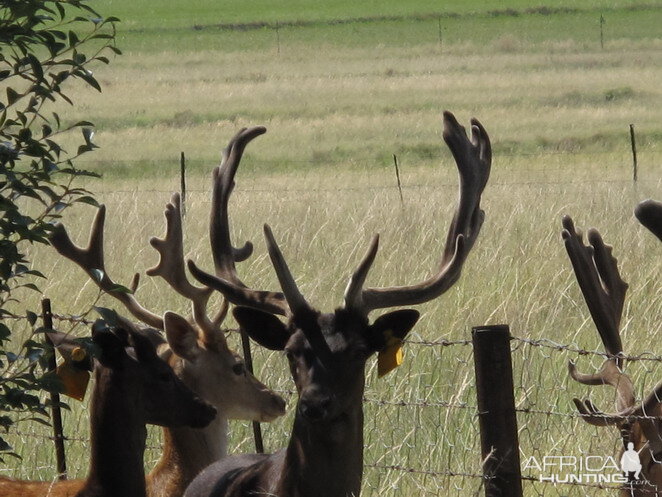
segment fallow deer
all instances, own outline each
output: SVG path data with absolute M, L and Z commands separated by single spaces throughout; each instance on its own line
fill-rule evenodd
M 621 494 L 629 497 L 662 496 L 662 403 L 662 382 L 640 403 L 636 403 L 634 386 L 630 377 L 623 372 L 623 348 L 619 328 L 628 285 L 620 276 L 616 259 L 612 254 L 612 247 L 605 244 L 599 232 L 592 228 L 588 233 L 588 245 L 584 245 L 582 234 L 575 229 L 572 219 L 567 216 L 563 219 L 563 238 L 573 269 L 586 303 L 608 356 L 596 374 L 581 374 L 573 362 L 569 362 L 569 374 L 575 380 L 586 385 L 608 385 L 616 389 L 616 413 L 604 414 L 589 400 L 572 399 L 585 421 L 596 426 L 616 426 L 619 430 L 623 444 L 618 459 L 623 457 L 625 449 L 635 450 L 639 453 L 640 474 L 627 476 L 631 479 L 623 488 Z M 644 224 L 657 234 L 662 233 L 662 209 L 643 203 L 636 209 L 637 217 L 641 217 L 643 208 Z
M 167 227 L 164 239 L 152 238 L 150 242 L 160 255 L 159 263 L 146 273 L 151 276 L 160 276 L 177 292 L 192 302 L 194 325 L 176 313 L 168 311 L 162 317 L 144 308 L 133 295 L 115 284 L 105 269 L 103 242 L 105 207 L 101 206 L 94 219 L 88 246 L 84 249 L 74 245 L 63 226 L 57 225 L 51 242 L 58 252 L 80 266 L 101 289 L 121 302 L 133 316 L 150 327 L 165 331 L 167 343 L 159 347 L 159 353 L 172 367 L 177 375 L 200 396 L 214 405 L 218 411 L 215 420 L 203 429 L 164 428 L 164 448 L 162 457 L 148 477 L 148 496 L 153 497 L 181 496 L 188 483 L 206 466 L 227 454 L 228 419 L 244 419 L 263 422 L 271 421 L 285 412 L 285 401 L 266 387 L 247 371 L 243 359 L 229 348 L 221 325 L 227 313 L 227 301 L 215 317 L 209 317 L 206 308 L 213 289 L 192 285 L 187 278 L 184 263 L 180 197 L 175 193 L 165 211 Z M 225 267 L 235 268 L 234 263 L 249 258 L 253 247 L 248 241 L 241 250 L 233 248 L 230 239 L 228 212 L 228 201 L 234 186 L 234 177 L 247 143 L 267 130 L 260 127 L 242 130 L 233 137 L 224 151 L 221 164 L 213 172 L 212 206 L 210 220 L 210 238 L 214 262 L 219 274 L 224 274 Z M 137 274 L 131 286 L 134 293 L 138 282 Z
M 215 415 L 215 409 L 199 398 L 175 376 L 171 368 L 157 356 L 155 347 L 149 339 L 132 330 L 117 329 L 113 331 L 106 329 L 93 332 L 93 342 L 101 349 L 94 368 L 95 381 L 90 410 L 91 438 L 91 459 L 87 478 L 81 481 L 34 482 L 0 478 L 0 495 L 4 497 L 146 497 L 146 490 L 143 458 L 147 433 L 145 423 L 172 427 L 185 425 L 200 428 L 208 424 Z M 131 351 L 124 348 L 131 343 Z
M 201 473 L 186 490 L 185 497 L 233 496 L 322 497 L 344 497 L 360 495 L 363 467 L 363 398 L 366 362 L 375 352 L 393 353 L 418 319 L 419 311 L 408 309 L 383 314 L 370 324 L 368 316 L 372 310 L 425 303 L 437 297 L 449 289 L 459 278 L 462 266 L 479 233 L 485 216 L 479 205 L 480 197 L 488 179 L 491 163 L 491 147 L 487 132 L 477 120 L 472 120 L 472 141 L 450 112 L 445 112 L 443 137 L 453 154 L 460 174 L 460 199 L 447 238 L 440 269 L 426 281 L 410 286 L 387 288 L 362 288 L 378 250 L 378 236 L 374 237 L 367 253 L 350 279 L 344 297 L 344 305 L 332 313 L 324 314 L 311 307 L 299 291 L 269 227 L 264 229 L 270 257 L 283 293 L 248 289 L 233 272 L 224 278 L 204 273 L 189 260 L 189 269 L 200 282 L 219 291 L 237 307 L 233 313 L 243 329 L 256 341 L 269 349 L 285 351 L 299 396 L 293 428 L 287 448 L 272 455 L 255 454 L 230 457 L 213 464 Z M 286 316 L 289 322 L 285 325 L 276 315 Z

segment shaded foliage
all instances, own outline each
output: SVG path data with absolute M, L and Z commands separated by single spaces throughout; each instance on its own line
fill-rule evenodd
M 108 55 L 120 53 L 115 44 L 115 18 L 104 18 L 83 0 L 3 0 L 0 10 L 0 369 L 0 428 L 6 432 L 16 421 L 29 419 L 48 424 L 47 405 L 39 395 L 39 391 L 59 389 L 59 383 L 52 373 L 47 373 L 46 358 L 51 352 L 41 342 L 36 313 L 27 311 L 26 316 L 33 332 L 27 340 L 12 339 L 11 322 L 16 317 L 9 308 L 17 308 L 16 291 L 20 289 L 39 291 L 34 281 L 45 276 L 32 266 L 26 255 L 27 244 L 48 243 L 48 236 L 63 210 L 75 203 L 97 204 L 89 191 L 72 186 L 77 177 L 95 175 L 75 167 L 74 160 L 94 149 L 92 123 L 82 122 L 68 124 L 48 106 L 61 101 L 73 104 L 69 91 L 71 81 L 77 80 L 101 92 L 100 86 L 89 66 L 96 63 L 109 64 Z M 62 147 L 62 136 L 77 130 L 82 134 L 77 150 L 69 152 Z M 16 455 L 6 441 L 0 435 L 0 452 Z

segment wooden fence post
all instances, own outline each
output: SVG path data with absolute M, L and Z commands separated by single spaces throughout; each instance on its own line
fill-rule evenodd
M 396 154 L 393 154 L 393 157 L 396 175 L 397 184 L 399 192 L 401 203 L 401 205 L 404 205 L 404 202 L 402 190 L 401 183 L 400 179 L 398 162 Z
M 253 369 L 252 356 L 250 346 L 250 339 L 244 330 L 240 330 L 243 350 L 245 366 L 248 371 L 253 374 Z M 252 424 L 256 452 L 260 453 L 264 453 L 264 447 L 260 423 L 255 420 Z
M 485 497 L 522 497 L 522 488 L 517 423 L 514 399 L 512 367 L 510 345 L 510 334 L 508 325 L 496 325 L 492 326 L 473 327 L 472 332 L 481 443 L 481 450 L 485 480 Z
M 51 412 L 52 422 L 56 455 L 56 461 L 59 480 L 67 480 L 66 461 L 63 430 L 60 403 L 60 394 L 53 391 L 50 395 L 52 405 Z M 42 300 L 42 319 L 44 327 L 49 330 L 53 329 L 52 313 L 50 300 L 46 298 Z M 48 334 L 45 334 L 46 342 L 52 348 L 52 353 L 49 359 L 49 370 L 54 372 L 57 368 L 55 350 L 54 346 Z
M 633 180 L 636 184 L 638 178 L 637 161 L 637 157 L 636 144 L 635 137 L 634 124 L 629 124 L 631 144 L 633 159 Z
M 606 21 L 602 13 L 600 16 L 600 39 L 601 49 L 604 50 L 604 25 Z

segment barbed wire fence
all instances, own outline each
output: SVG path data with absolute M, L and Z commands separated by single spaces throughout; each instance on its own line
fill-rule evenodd
M 423 495 L 434 495 L 455 490 L 480 495 L 484 487 L 500 476 L 485 470 L 477 419 L 484 414 L 478 407 L 484 399 L 477 398 L 476 382 L 473 375 L 474 345 L 471 340 L 423 340 L 415 336 L 405 344 L 417 361 L 430 361 L 437 365 L 434 371 L 416 375 L 413 368 L 394 376 L 390 383 L 382 384 L 369 379 L 364 399 L 365 423 L 365 460 L 364 479 L 368 495 L 382 495 L 391 488 L 404 496 L 416 491 Z M 572 343 L 561 343 L 545 338 L 535 339 L 513 333 L 509 340 L 509 350 L 512 355 L 514 409 L 518 425 L 518 444 L 513 447 L 521 458 L 521 479 L 526 495 L 597 495 L 606 490 L 616 491 L 620 484 L 600 479 L 598 472 L 593 471 L 593 477 L 575 481 L 565 473 L 556 475 L 555 481 L 541 470 L 542 461 L 565 461 L 572 470 L 582 457 L 599 456 L 616 460 L 622 442 L 616 428 L 590 426 L 572 404 L 572 397 L 590 397 L 608 413 L 615 397 L 614 389 L 583 387 L 569 379 L 566 363 L 572 359 L 584 371 L 596 371 L 608 355 L 600 350 L 589 350 Z M 51 479 L 57 465 L 52 463 L 54 450 L 51 443 L 58 435 L 49 434 L 43 427 L 24 424 L 9 430 L 14 443 L 30 447 L 25 463 L 30 464 L 35 452 L 42 453 L 30 469 Z M 649 352 L 621 356 L 636 384 L 653 385 L 659 377 L 662 356 Z M 90 442 L 85 427 L 87 423 L 86 407 L 78 408 L 78 429 L 61 435 L 68 447 L 88 451 Z M 289 436 L 289 423 L 285 422 L 280 429 L 266 428 L 266 446 L 272 449 L 283 446 Z M 84 317 L 53 312 L 54 328 L 76 325 L 90 325 L 92 321 Z M 146 461 L 148 466 L 160 457 L 161 444 L 151 436 L 147 448 Z M 237 452 L 253 452 L 250 430 L 246 429 L 237 444 Z M 285 383 L 275 390 L 292 403 L 296 403 L 296 392 Z M 84 473 L 87 459 L 71 461 L 72 473 Z M 4 319 L 28 322 L 29 316 L 15 315 Z M 643 386 L 638 390 L 638 399 L 647 393 Z M 0 469 L 0 473 L 11 477 L 15 472 Z M 560 470 L 553 465 L 544 471 Z M 639 416 L 643 419 L 658 419 L 652 416 Z

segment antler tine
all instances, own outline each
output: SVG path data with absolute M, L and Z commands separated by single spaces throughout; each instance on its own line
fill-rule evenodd
M 573 401 L 578 411 L 582 416 L 583 421 L 595 426 L 600 426 L 615 425 L 623 423 L 625 419 L 605 414 L 596 408 L 594 404 L 589 399 L 583 400 L 574 398 Z
M 186 276 L 183 252 L 183 237 L 181 217 L 181 199 L 179 193 L 174 193 L 164 212 L 166 220 L 166 236 L 162 239 L 153 236 L 149 242 L 157 251 L 160 257 L 158 264 L 145 272 L 150 276 L 160 276 L 178 293 L 192 302 L 194 319 L 203 331 L 214 330 L 214 325 L 207 316 L 206 311 L 208 300 L 213 290 L 207 287 L 197 287 L 191 284 Z
M 614 356 L 620 368 L 622 360 L 617 356 L 623 351 L 619 330 L 620 321 L 628 284 L 621 279 L 617 265 L 617 261 L 612 255 L 610 246 L 605 245 L 598 231 L 593 229 L 589 231 L 589 247 L 583 244 L 581 233 L 576 232 L 572 219 L 566 215 L 563 219 L 564 229 L 562 233 L 565 246 L 573 267 L 574 272 L 591 315 L 607 353 Z
M 269 226 L 265 224 L 263 229 L 266 240 L 268 252 L 287 303 L 291 314 L 297 315 L 309 312 L 311 307 L 300 292 L 278 245 Z
M 222 293 L 227 300 L 233 304 L 249 306 L 271 313 L 288 316 L 289 309 L 282 293 L 249 289 L 239 278 L 236 271 L 235 263 L 249 256 L 253 248 L 248 241 L 242 249 L 232 248 L 230 237 L 228 211 L 228 201 L 234 185 L 234 177 L 246 146 L 250 141 L 266 132 L 266 128 L 259 126 L 242 130 L 233 137 L 224 151 L 221 165 L 214 170 L 214 182 L 210 223 L 210 238 L 216 273 L 216 277 L 197 267 L 193 261 L 188 260 L 188 266 L 191 273 L 199 282 Z
M 571 360 L 568 364 L 569 374 L 576 381 L 583 384 L 592 386 L 599 385 L 609 385 L 616 389 L 616 406 L 618 411 L 624 410 L 633 406 L 635 402 L 634 391 L 634 387 L 630 378 L 620 370 L 616 364 L 614 358 L 605 361 L 597 374 L 584 374 L 577 371 L 575 364 Z
M 640 203 L 635 210 L 635 215 L 642 225 L 649 229 L 650 231 L 662 241 L 662 202 L 659 202 L 649 199 Z
M 446 240 L 438 273 L 417 285 L 385 288 L 366 288 L 359 291 L 355 283 L 350 283 L 345 295 L 355 296 L 360 293 L 360 298 L 349 299 L 354 306 L 361 301 L 361 308 L 356 309 L 367 314 L 374 309 L 406 305 L 413 305 L 423 303 L 438 297 L 449 289 L 458 280 L 464 263 L 478 236 L 484 220 L 484 213 L 480 208 L 480 198 L 489 178 L 492 156 L 490 140 L 486 131 L 478 120 L 472 118 L 471 139 L 467 137 L 466 130 L 458 122 L 452 113 L 445 111 L 443 115 L 444 128 L 443 137 L 454 157 L 460 177 L 459 200 Z M 357 284 L 365 279 L 365 274 L 360 278 L 351 278 Z
M 344 298 L 345 308 L 350 309 L 355 309 L 359 310 L 364 308 L 362 289 L 366 278 L 376 256 L 379 244 L 379 234 L 374 236 L 367 253 L 351 277 L 346 288 Z
M 261 291 L 250 289 L 243 285 L 239 285 L 219 277 L 210 274 L 198 268 L 192 260 L 188 260 L 188 266 L 189 270 L 194 277 L 201 283 L 221 293 L 232 304 L 251 307 L 261 310 L 268 313 L 276 314 L 285 316 L 289 315 L 289 310 L 283 294 L 279 292 Z
M 573 399 L 577 408 L 581 414 L 587 416 L 586 421 L 592 424 L 598 424 L 602 425 L 609 424 L 618 424 L 630 421 L 634 421 L 641 417 L 650 416 L 655 417 L 654 411 L 662 402 L 662 381 L 660 381 L 646 398 L 640 403 L 634 406 L 634 401 L 628 406 L 613 413 L 604 413 L 598 410 L 590 400 L 585 400 Z M 601 419 L 601 422 L 596 422 Z
M 100 289 L 118 300 L 126 307 L 128 311 L 138 319 L 148 325 L 162 330 L 164 325 L 161 317 L 151 312 L 140 305 L 133 295 L 121 288 L 110 278 L 105 269 L 103 246 L 103 236 L 105 220 L 105 206 L 101 205 L 94 219 L 87 247 L 83 249 L 72 242 L 64 226 L 58 223 L 55 227 L 50 239 L 51 244 L 60 254 L 79 265 Z
M 230 141 L 228 145 L 224 150 L 221 165 L 216 168 L 213 173 L 213 182 L 212 205 L 210 217 L 210 239 L 216 275 L 237 284 L 242 285 L 236 273 L 235 263 L 246 259 L 252 254 L 253 246 L 248 240 L 242 248 L 236 249 L 232 247 L 230 236 L 228 210 L 228 204 L 231 193 L 234 187 L 234 178 L 246 146 L 255 138 L 267 132 L 265 127 L 259 126 L 240 130 Z

